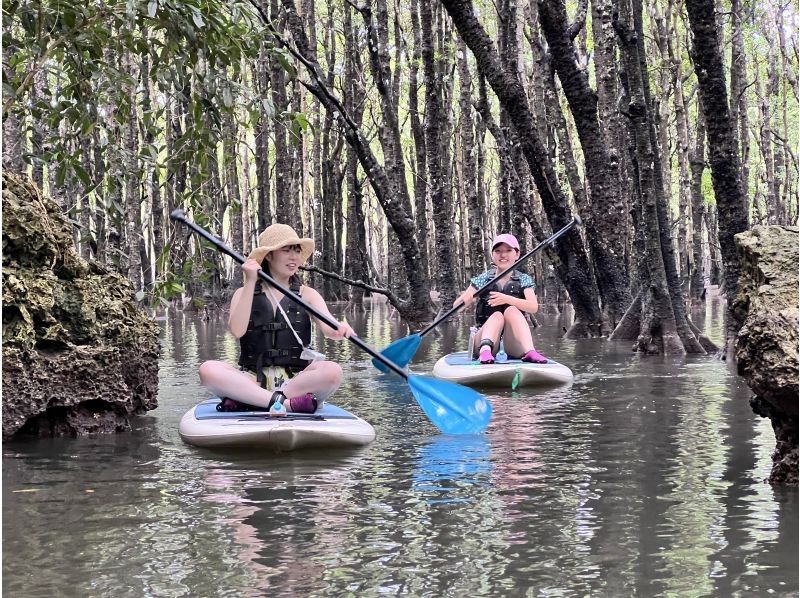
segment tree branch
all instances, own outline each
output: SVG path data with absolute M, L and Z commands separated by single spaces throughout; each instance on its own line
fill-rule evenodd
M 567 27 L 567 34 L 570 40 L 574 40 L 586 24 L 586 19 L 588 7 L 588 0 L 579 0 L 577 14 L 576 12 L 575 20 Z
M 314 272 L 319 274 L 349 285 L 361 288 L 370 292 L 380 294 L 386 296 L 393 305 L 397 305 L 402 303 L 392 291 L 387 289 L 373 286 L 360 280 L 355 280 L 347 278 L 335 273 L 323 270 L 313 265 L 300 267 L 303 271 Z

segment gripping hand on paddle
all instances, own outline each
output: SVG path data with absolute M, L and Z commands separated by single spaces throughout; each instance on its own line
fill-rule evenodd
M 338 321 L 338 329 L 335 330 L 331 329 L 329 333 L 325 335 L 330 339 L 337 340 L 342 340 L 346 338 L 350 338 L 352 336 L 356 336 L 355 332 L 351 326 L 345 322 Z
M 256 261 L 252 259 L 247 259 L 242 265 L 242 269 L 245 275 L 246 282 L 255 281 L 258 279 L 257 272 L 261 269 L 261 265 Z
M 463 302 L 463 308 L 470 306 L 475 300 L 475 293 L 476 289 L 471 285 L 467 290 L 454 300 L 453 307 L 457 307 L 461 303 Z

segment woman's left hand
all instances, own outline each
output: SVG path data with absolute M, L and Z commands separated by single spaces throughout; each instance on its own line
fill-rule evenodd
M 345 322 L 339 322 L 337 330 L 331 330 L 329 338 L 336 340 L 341 340 L 345 338 L 349 338 L 352 336 L 356 336 L 355 332 L 351 326 Z
M 494 291 L 489 294 L 489 298 L 488 302 L 489 306 L 494 307 L 505 305 L 511 305 L 514 298 L 508 295 L 495 291 Z

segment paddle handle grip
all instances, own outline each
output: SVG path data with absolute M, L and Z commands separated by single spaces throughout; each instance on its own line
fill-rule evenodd
M 230 257 L 239 264 L 243 264 L 247 260 L 244 256 L 227 246 L 219 239 L 195 223 L 189 220 L 184 210 L 179 208 L 169 214 L 172 220 L 181 222 L 191 230 L 211 243 L 220 251 Z M 294 293 L 276 281 L 259 268 L 258 276 L 292 301 L 302 307 L 321 321 L 333 329 L 338 331 L 338 323 L 334 320 L 307 303 Z M 352 336 L 347 339 L 392 370 L 406 380 L 409 374 L 393 362 L 367 345 L 358 336 Z
M 561 229 L 540 243 L 530 251 L 520 258 L 509 268 L 503 272 L 497 275 L 475 292 L 474 296 L 478 297 L 503 277 L 520 266 L 539 250 L 547 245 L 552 243 L 557 239 L 568 232 L 573 227 L 581 224 L 581 220 L 579 216 L 575 215 L 569 223 Z M 461 301 L 419 333 L 420 337 L 424 336 L 449 317 L 459 310 L 465 307 L 465 303 Z

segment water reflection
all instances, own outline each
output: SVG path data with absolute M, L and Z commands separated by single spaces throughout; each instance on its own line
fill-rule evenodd
M 473 435 L 455 436 L 441 435 L 426 443 L 419 449 L 418 463 L 413 476 L 412 490 L 423 495 L 428 504 L 443 503 L 472 502 L 476 499 L 472 488 L 468 488 L 466 493 L 461 491 L 465 486 L 488 485 L 491 480 L 492 465 L 490 443 L 485 435 Z
M 491 391 L 494 418 L 486 434 L 472 437 L 440 436 L 418 407 L 405 382 L 393 375 L 378 375 L 367 357 L 350 344 L 316 339 L 319 349 L 345 365 L 345 380 L 334 401 L 370 421 L 377 430 L 376 442 L 360 450 L 293 453 L 207 451 L 182 444 L 176 429 L 182 413 L 207 396 L 196 375 L 199 362 L 214 357 L 236 362 L 236 341 L 226 331 L 225 317 L 204 322 L 186 314 L 173 314 L 163 322 L 159 409 L 135 421 L 133 433 L 110 437 L 5 443 L 3 450 L 3 591 L 16 597 L 51 595 L 131 596 L 416 595 L 516 596 L 797 595 L 798 491 L 765 486 L 774 438 L 768 422 L 753 415 L 747 403 L 750 394 L 730 365 L 708 358 L 643 358 L 630 352 L 630 344 L 591 339 L 570 342 L 559 335 L 571 316 L 543 321 L 535 340 L 545 353 L 572 368 L 573 384 L 554 388 Z M 381 305 L 347 312 L 347 319 L 370 345 L 379 349 L 409 331 Z M 464 347 L 469 339 L 466 320 L 449 322 L 423 340 L 411 369 L 426 374 L 441 355 Z M 693 318 L 716 340 L 724 308 L 710 303 Z

